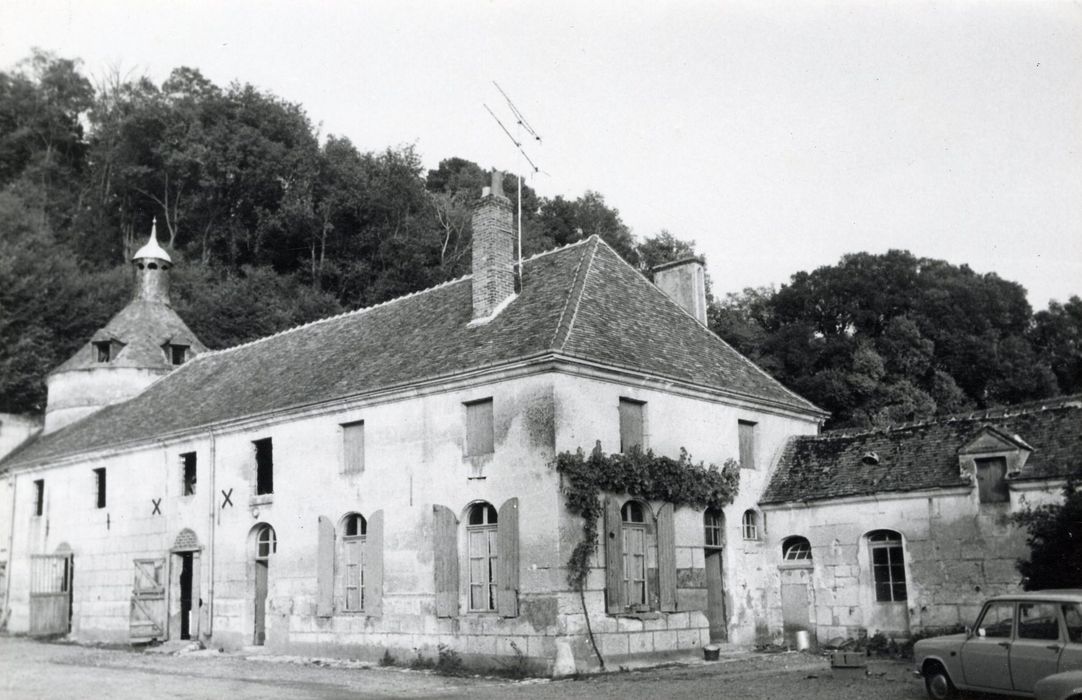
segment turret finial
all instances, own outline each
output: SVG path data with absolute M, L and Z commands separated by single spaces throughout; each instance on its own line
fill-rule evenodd
M 156 216 L 152 221 L 152 228 L 148 242 L 133 255 L 133 260 L 148 258 L 153 258 L 162 260 L 172 263 L 171 256 L 158 244 L 156 229 Z

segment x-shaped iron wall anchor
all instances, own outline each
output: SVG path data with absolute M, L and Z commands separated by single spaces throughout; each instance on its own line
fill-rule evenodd
M 224 499 L 221 508 L 223 509 L 227 506 L 233 506 L 231 499 L 231 495 L 233 491 L 232 488 L 227 491 L 223 490 L 221 492 Z

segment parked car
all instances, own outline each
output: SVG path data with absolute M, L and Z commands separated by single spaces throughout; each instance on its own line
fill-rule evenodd
M 928 696 L 934 700 L 946 700 L 957 696 L 959 690 L 1034 697 L 1038 681 L 1053 675 L 1073 676 L 1069 671 L 1082 671 L 1082 590 L 1051 590 L 993 597 L 985 603 L 974 625 L 964 633 L 920 640 L 914 646 L 916 672 L 924 678 Z M 1046 696 L 1058 700 L 1074 697 L 1068 694 Z M 1049 692 L 1056 692 L 1060 685 L 1049 684 Z
M 1034 693 L 1037 700 L 1082 700 L 1082 671 L 1069 671 L 1048 676 L 1036 683 Z

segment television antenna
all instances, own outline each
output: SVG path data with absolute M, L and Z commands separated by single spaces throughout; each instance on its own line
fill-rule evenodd
M 522 113 L 496 81 L 492 81 L 496 88 L 504 98 L 516 122 L 518 136 L 513 135 L 507 127 L 487 104 L 483 105 L 505 134 L 510 140 L 534 173 L 542 172 L 523 147 L 523 130 L 538 144 L 542 144 L 542 138 L 530 124 Z M 522 290 L 522 174 L 516 174 L 517 180 L 517 248 L 518 252 L 517 273 L 519 290 Z

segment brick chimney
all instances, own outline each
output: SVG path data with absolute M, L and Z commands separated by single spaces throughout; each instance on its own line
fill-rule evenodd
M 692 257 L 657 266 L 653 270 L 655 285 L 703 325 L 707 324 L 704 262 L 701 258 Z
M 510 201 L 502 192 L 502 172 L 493 170 L 491 187 L 483 188 L 481 198 L 475 208 L 472 219 L 473 236 L 472 245 L 472 275 L 473 320 L 491 317 L 514 293 L 514 240 L 512 207 Z

